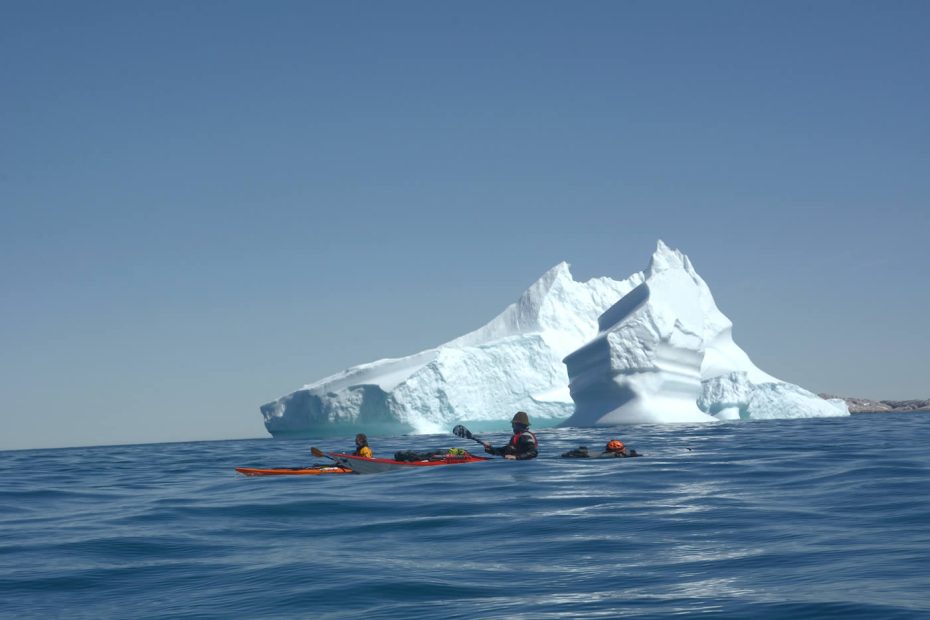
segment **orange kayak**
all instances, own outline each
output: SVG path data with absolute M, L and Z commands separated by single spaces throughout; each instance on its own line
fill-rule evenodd
M 309 467 L 281 468 L 253 468 L 241 467 L 235 468 L 237 472 L 247 476 L 291 475 L 313 475 L 336 474 L 348 474 L 355 473 L 350 469 L 338 466 L 322 465 L 314 465 Z

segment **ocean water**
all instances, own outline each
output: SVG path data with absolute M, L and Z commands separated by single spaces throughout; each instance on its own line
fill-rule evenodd
M 929 618 L 930 610 L 930 414 L 868 414 L 846 418 L 746 422 L 691 426 L 633 426 L 621 429 L 556 429 L 540 431 L 541 457 L 531 462 L 490 462 L 366 476 L 351 475 L 248 478 L 234 472 L 234 466 L 294 466 L 311 463 L 310 442 L 267 439 L 0 452 L 0 617 L 11 618 L 599 618 L 704 615 L 711 618 Z M 560 460 L 559 453 L 580 445 L 598 447 L 617 435 L 646 457 L 599 461 Z M 481 446 L 450 436 L 372 438 L 375 455 L 386 456 L 400 449 Z M 316 442 L 324 450 L 350 450 L 352 440 Z M 501 444 L 505 435 L 487 436 Z

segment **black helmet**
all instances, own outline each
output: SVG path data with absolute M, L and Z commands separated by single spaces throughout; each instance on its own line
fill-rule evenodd
M 512 418 L 512 424 L 520 424 L 529 427 L 530 425 L 528 414 L 522 411 L 518 411 Z

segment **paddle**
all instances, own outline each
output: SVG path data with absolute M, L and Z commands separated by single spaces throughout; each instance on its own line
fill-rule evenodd
M 337 458 L 329 455 L 323 452 L 315 447 L 311 447 L 311 452 L 315 457 L 320 458 L 328 458 L 337 463 L 341 467 L 351 469 L 344 461 Z
M 463 438 L 471 439 L 481 444 L 485 447 L 485 451 L 492 455 L 496 453 L 491 451 L 491 444 L 474 435 L 466 428 L 462 425 L 456 425 L 452 431 L 454 435 Z M 504 459 L 515 459 L 514 455 L 504 455 Z
M 483 445 L 487 445 L 485 441 L 478 437 L 474 435 L 466 428 L 462 425 L 456 425 L 452 430 L 453 434 L 461 438 L 471 439 Z

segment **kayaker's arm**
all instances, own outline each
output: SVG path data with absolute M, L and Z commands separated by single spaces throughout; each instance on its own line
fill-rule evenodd
M 490 442 L 482 442 L 486 453 L 499 456 L 503 456 L 508 446 L 497 448 L 493 447 Z
M 493 455 L 502 456 L 507 459 L 514 460 L 529 460 L 537 457 L 538 453 L 535 442 L 530 434 L 525 433 L 520 436 L 516 449 L 510 443 L 497 449 L 487 442 L 483 442 L 486 452 Z

